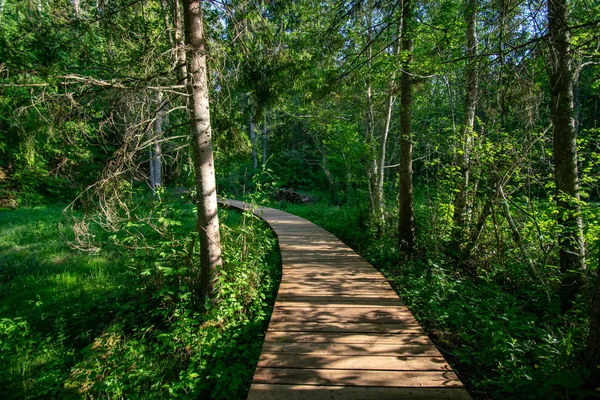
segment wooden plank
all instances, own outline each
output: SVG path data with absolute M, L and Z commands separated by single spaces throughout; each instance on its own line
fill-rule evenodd
M 346 356 L 367 354 L 381 356 L 420 356 L 435 357 L 439 356 L 439 352 L 433 344 L 419 345 L 369 343 L 315 343 L 301 342 L 293 343 L 292 342 L 265 342 L 263 346 L 262 353 L 269 353 L 292 354 L 335 355 L 340 354 Z
M 418 323 L 407 309 L 405 312 L 394 311 L 388 311 L 372 308 L 368 309 L 358 308 L 352 308 L 348 309 L 342 308 L 333 308 L 323 307 L 318 310 L 301 309 L 297 310 L 281 309 L 280 307 L 276 307 L 271 316 L 271 321 L 276 322 L 293 321 L 305 321 L 329 323 L 343 323 L 347 322 L 362 323 L 387 324 L 412 324 L 417 325 Z
M 281 293 L 276 302 L 276 306 L 317 306 L 328 305 L 331 307 L 377 307 L 398 306 L 402 306 L 403 304 L 397 296 L 391 298 L 373 297 L 351 296 L 340 295 L 336 296 L 288 296 Z
M 396 293 L 392 291 L 372 292 L 348 293 L 325 293 L 325 291 L 318 292 L 318 297 L 315 291 L 311 291 L 308 289 L 285 292 L 279 291 L 278 293 L 277 300 L 284 300 L 291 301 L 295 298 L 313 298 L 313 301 L 319 301 L 316 299 L 321 299 L 330 297 L 332 301 L 336 301 L 339 299 L 347 299 L 351 302 L 355 302 L 362 300 L 370 304 L 378 300 L 387 301 L 395 300 L 400 301 Z
M 307 268 L 304 270 L 296 266 L 292 266 L 283 270 L 284 275 L 291 278 L 298 279 L 298 278 L 311 280 L 316 279 L 335 279 L 358 280 L 370 281 L 373 280 L 383 280 L 387 281 L 381 274 L 375 273 L 372 271 L 365 270 L 363 271 L 351 270 L 344 268 L 324 266 L 313 268 Z
M 314 369 L 282 368 L 262 368 L 257 368 L 254 379 L 254 383 L 281 384 L 295 384 L 333 386 L 409 387 L 461 387 L 462 383 L 452 371 L 380 371 L 364 370 Z
M 443 357 L 411 356 L 342 355 L 302 354 L 284 354 L 262 353 L 258 362 L 258 367 L 298 368 L 309 369 L 321 368 L 336 369 L 367 370 L 423 371 L 436 371 L 438 370 L 449 371 L 452 370 Z
M 343 293 L 350 292 L 356 293 L 365 291 L 370 292 L 378 292 L 379 290 L 392 291 L 395 295 L 395 293 L 387 281 L 363 282 L 348 282 L 337 280 L 324 281 L 320 280 L 305 282 L 285 282 L 280 284 L 279 290 L 291 291 L 304 290 L 308 289 L 312 291 L 329 290 L 337 290 Z
M 270 330 L 266 333 L 265 342 L 310 343 L 318 344 L 319 343 L 340 343 L 363 344 L 375 343 L 380 344 L 417 345 L 433 345 L 427 336 L 417 333 L 394 334 L 380 333 L 341 333 L 315 332 L 281 332 Z
M 388 315 L 399 315 L 407 317 L 412 317 L 412 314 L 406 306 L 400 305 L 379 305 L 374 307 L 365 306 L 361 304 L 355 304 L 351 307 L 340 304 L 334 310 L 330 310 L 330 304 L 325 304 L 311 304 L 303 306 L 291 306 L 280 304 L 276 305 L 275 313 L 288 315 L 301 314 L 307 314 L 326 312 L 333 312 L 337 315 L 344 315 L 351 316 L 366 315 L 372 317 L 384 317 Z
M 403 316 L 397 316 L 391 315 L 379 317 L 370 317 L 367 315 L 337 315 L 333 312 L 325 313 L 311 313 L 310 315 L 294 314 L 285 314 L 277 313 L 276 310 L 271 317 L 271 322 L 276 323 L 305 323 L 336 324 L 340 325 L 347 324 L 372 324 L 387 325 L 414 326 L 418 326 L 418 322 L 413 317 Z
M 288 322 L 272 321 L 269 325 L 269 329 L 273 331 L 300 332 L 320 332 L 343 333 L 367 333 L 371 332 L 400 333 L 424 333 L 419 324 L 404 324 L 400 323 L 396 324 L 374 323 L 336 323 L 330 322 L 326 323 L 314 322 Z
M 309 295 L 317 292 L 322 295 L 331 296 L 336 296 L 344 294 L 355 297 L 385 298 L 390 299 L 397 298 L 396 293 L 391 289 L 386 289 L 380 288 L 380 292 L 373 289 L 347 289 L 341 288 L 321 289 L 317 291 L 317 289 L 312 290 L 308 287 L 302 288 L 289 289 L 284 286 L 285 292 L 282 298 L 288 298 L 294 296 L 309 296 Z M 280 285 L 280 291 L 283 289 Z
M 343 400 L 467 400 L 471 398 L 463 388 L 409 388 L 332 386 L 290 385 L 275 385 L 256 383 L 251 385 L 248 400 L 279 400 L 283 399 L 288 400 Z

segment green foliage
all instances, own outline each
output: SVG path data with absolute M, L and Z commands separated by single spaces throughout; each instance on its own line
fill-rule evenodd
M 589 322 L 587 294 L 580 297 L 575 308 L 565 315 L 560 313 L 558 290 L 557 265 L 538 265 L 538 276 L 532 275 L 517 251 L 507 244 L 511 236 L 505 233 L 501 241 L 506 247 L 500 248 L 493 229 L 480 239 L 476 262 L 480 265 L 478 278 L 472 281 L 460 275 L 440 244 L 449 233 L 447 227 L 452 215 L 448 210 L 444 192 L 429 186 L 417 188 L 415 206 L 419 228 L 418 242 L 420 255 L 412 260 L 400 259 L 394 234 L 387 234 L 375 240 L 363 229 L 356 229 L 360 222 L 360 210 L 350 204 L 340 207 L 321 202 L 310 206 L 284 205 L 285 210 L 307 218 L 333 233 L 362 254 L 386 276 L 466 384 L 475 398 L 585 398 L 594 394 L 585 387 L 585 372 L 579 360 L 583 350 Z M 555 231 L 553 202 L 548 206 L 524 198 L 520 207 L 536 213 L 520 223 L 531 257 L 556 262 L 547 252 Z M 586 232 L 589 241 L 597 233 L 598 223 L 592 223 Z M 597 221 L 598 206 L 585 208 L 591 214 L 586 220 Z M 507 231 L 507 226 L 495 228 L 497 232 Z M 398 223 L 392 218 L 388 222 L 392 228 Z M 593 257 L 590 266 L 597 262 Z
M 0 373 L 0 385 L 3 398 L 35 398 L 39 397 L 86 398 L 122 397 L 133 398 L 198 397 L 220 399 L 245 397 L 261 348 L 261 341 L 279 280 L 279 263 L 274 236 L 256 217 L 231 211 L 221 213 L 224 264 L 220 273 L 221 290 L 218 305 L 203 314 L 195 300 L 197 265 L 186 261 L 191 231 L 194 225 L 193 206 L 163 191 L 161 201 L 140 201 L 125 229 L 106 234 L 91 226 L 91 230 L 104 245 L 97 255 L 91 256 L 68 249 L 56 232 L 56 225 L 62 218 L 58 207 L 0 211 L 0 220 L 6 229 L 1 243 L 0 274 L 0 360 L 5 367 Z M 67 239 L 73 240 L 72 233 L 63 227 L 62 231 Z

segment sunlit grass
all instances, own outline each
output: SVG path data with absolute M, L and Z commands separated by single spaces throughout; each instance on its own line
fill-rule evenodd
M 243 398 L 249 386 L 259 354 L 272 300 L 278 283 L 279 265 L 273 234 L 253 218 L 231 211 L 221 213 L 224 266 L 221 286 L 222 300 L 206 315 L 193 302 L 194 281 L 198 274 L 198 263 L 186 264 L 185 254 L 195 222 L 192 204 L 172 201 L 161 203 L 150 201 L 146 209 L 140 211 L 145 216 L 151 213 L 175 223 L 167 235 L 152 238 L 148 248 L 132 251 L 119 247 L 117 243 L 129 234 L 123 230 L 108 241 L 102 232 L 96 232 L 103 249 L 97 254 L 82 253 L 69 248 L 59 233 L 61 209 L 58 205 L 8 211 L 0 210 L 0 333 L 0 399 L 57 398 L 166 398 L 174 396 L 188 398 Z M 157 266 L 169 266 L 170 274 L 163 274 Z M 61 233 L 68 236 L 67 224 L 62 224 Z
M 61 378 L 76 361 L 75 355 L 114 317 L 115 299 L 121 295 L 128 282 L 132 282 L 130 271 L 123 266 L 119 258 L 108 254 L 92 256 L 72 250 L 65 243 L 58 230 L 61 213 L 60 205 L 14 210 L 0 210 L 0 317 L 2 324 L 0 331 L 3 368 L 0 374 L 0 398 L 25 398 L 43 394 L 48 395 L 59 389 L 58 384 Z

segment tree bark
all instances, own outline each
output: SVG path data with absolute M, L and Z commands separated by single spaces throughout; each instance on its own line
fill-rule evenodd
M 201 0 L 184 0 L 185 37 L 189 53 L 188 78 L 188 92 L 189 96 L 188 109 L 190 124 L 190 132 L 193 146 L 196 187 L 198 199 L 197 208 L 197 218 L 198 234 L 200 245 L 200 281 L 199 294 L 201 305 L 206 300 L 214 300 L 216 295 L 218 278 L 216 269 L 222 264 L 216 190 L 210 119 L 207 65 L 206 60 L 206 49 L 201 4 Z
M 377 179 L 375 189 L 375 217 L 378 221 L 377 226 L 382 228 L 385 224 L 384 217 L 384 195 L 383 193 L 385 173 L 386 151 L 390 128 L 393 115 L 393 107 L 395 100 L 395 80 L 396 74 L 393 72 L 390 80 L 385 123 L 384 130 L 379 141 L 379 150 L 376 169 L 377 175 Z M 399 54 L 400 47 L 395 40 L 392 51 L 392 52 L 395 57 Z M 397 34 L 398 40 L 402 28 L 399 23 Z
M 560 268 L 562 276 L 561 283 L 561 308 L 565 311 L 569 309 L 575 296 L 581 289 L 585 267 L 585 249 L 583 237 L 583 226 L 579 203 L 579 195 L 576 134 L 574 121 L 572 60 L 569 43 L 570 37 L 567 22 L 567 0 L 548 0 L 548 24 L 550 63 L 551 116 L 553 129 L 553 148 L 555 168 L 554 176 L 557 193 L 557 204 L 558 208 L 557 221 L 560 230 L 558 235 Z
M 250 117 L 249 124 L 250 137 L 252 153 L 252 159 L 253 169 L 257 169 L 258 165 L 257 154 L 257 149 L 256 138 L 255 127 L 253 117 L 251 113 Z
M 373 40 L 373 0 L 368 0 L 366 6 L 365 14 L 366 30 L 366 49 L 365 54 L 367 58 L 366 87 L 365 133 L 366 161 L 366 168 L 368 185 L 369 203 L 369 224 L 379 230 L 381 219 L 379 216 L 382 205 L 378 202 L 377 191 L 377 172 L 375 128 L 375 115 L 373 101 L 372 66 L 373 48 L 372 44 Z
M 477 0 L 466 0 L 466 6 L 467 28 L 466 32 L 467 52 L 468 61 L 466 75 L 466 80 L 463 123 L 460 147 L 457 157 L 458 176 L 454 206 L 453 224 L 451 244 L 452 250 L 454 254 L 460 254 L 460 249 L 463 243 L 465 225 L 467 218 L 467 209 L 468 189 L 470 177 L 470 155 L 472 151 L 473 139 L 473 131 L 477 101 L 478 83 L 478 75 L 476 59 L 478 48 L 476 25 L 477 11 Z
M 75 17 L 77 17 L 77 19 L 80 15 L 80 0 L 72 0 L 72 3 Z M 0 16 L 1 14 L 3 1 L 0 1 Z
M 267 114 L 266 110 L 264 111 L 263 126 L 262 139 L 263 143 L 262 144 L 262 164 L 263 168 L 266 164 L 267 160 L 267 154 L 268 132 L 268 121 Z
M 154 184 L 156 177 L 155 179 L 155 174 L 154 167 L 155 169 L 154 160 L 154 155 L 152 143 L 154 139 L 154 135 L 153 130 L 149 128 L 147 131 L 147 135 L 149 143 L 148 155 L 149 159 L 149 167 L 150 183 L 150 187 L 152 191 L 153 196 L 155 192 L 155 188 Z
M 176 59 L 176 68 L 180 84 L 187 85 L 187 68 L 184 37 L 181 16 L 181 11 L 179 1 L 181 0 L 173 0 L 174 35 Z
M 399 250 L 412 255 L 415 245 L 415 227 L 413 203 L 412 160 L 412 98 L 413 84 L 411 71 L 413 60 L 413 43 L 409 27 L 412 17 L 411 9 L 412 5 L 410 0 L 404 0 L 403 4 L 401 52 L 402 62 L 401 89 L 401 109 L 399 175 Z
M 162 149 L 161 142 L 162 138 L 164 114 L 162 110 L 163 96 L 160 90 L 157 94 L 157 105 L 158 109 L 157 111 L 154 129 L 154 146 L 153 157 L 151 161 L 153 163 L 154 179 L 152 183 L 152 189 L 154 193 L 158 187 L 162 186 Z

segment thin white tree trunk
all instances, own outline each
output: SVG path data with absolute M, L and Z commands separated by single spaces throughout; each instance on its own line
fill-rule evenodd
M 378 220 L 378 226 L 384 227 L 384 197 L 383 192 L 385 173 L 386 152 L 387 144 L 393 113 L 393 107 L 395 100 L 394 91 L 395 93 L 395 73 L 392 73 L 392 76 L 390 80 L 385 125 L 383 133 L 380 138 L 379 145 L 379 151 L 376 170 L 377 174 L 377 180 L 375 190 L 376 205 L 375 216 Z M 393 47 L 393 53 L 395 56 L 399 54 L 400 47 L 397 40 Z M 397 34 L 399 40 L 401 29 L 401 24 L 399 24 Z
M 267 161 L 267 154 L 268 132 L 268 120 L 266 110 L 264 113 L 263 130 L 262 137 L 263 141 L 262 152 L 262 165 L 265 166 Z
M 163 96 L 161 92 L 157 92 L 157 107 L 159 107 L 156 117 L 154 131 L 154 152 L 152 161 L 153 163 L 154 176 L 153 185 L 153 191 L 158 187 L 162 186 L 162 147 L 161 149 L 164 115 L 162 109 Z
M 257 169 L 258 165 L 256 143 L 256 135 L 254 122 L 252 114 L 250 117 L 249 124 L 250 137 L 252 152 L 252 159 L 253 169 Z
M 153 194 L 155 193 L 155 185 L 154 187 L 155 179 L 155 172 L 154 167 L 155 169 L 154 158 L 154 154 L 153 150 L 152 143 L 154 139 L 152 129 L 148 129 L 147 134 L 148 140 L 150 144 L 148 151 L 149 161 L 150 186 Z
M 73 8 L 75 16 L 78 17 L 80 16 L 80 0 L 72 0 Z M 1 6 L 3 1 L 0 0 L 0 9 L 2 8 Z M 0 12 L 1 14 L 1 9 Z

